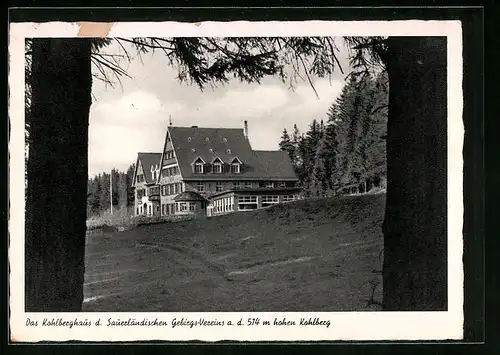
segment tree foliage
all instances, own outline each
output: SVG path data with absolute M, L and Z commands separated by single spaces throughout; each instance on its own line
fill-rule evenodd
M 113 208 L 129 208 L 134 206 L 134 194 L 132 186 L 134 167 L 134 163 L 124 172 L 112 169 L 110 173 L 101 173 L 89 179 L 88 183 L 87 206 L 87 216 L 92 216 L 99 215 L 106 211 L 110 210 L 111 204 L 110 187 L 110 183 L 112 183 L 113 199 Z M 110 180 L 110 174 L 114 175 Z
M 385 179 L 386 169 L 385 146 L 385 137 L 387 129 L 387 106 L 388 90 L 387 76 L 385 72 L 380 72 L 376 77 L 366 76 L 359 78 L 352 77 L 348 79 L 340 95 L 328 110 L 326 124 L 313 119 L 306 134 L 302 136 L 296 133 L 294 139 L 287 139 L 286 134 L 281 137 L 280 147 L 290 152 L 298 152 L 298 157 L 292 160 L 304 191 L 304 196 L 324 196 L 355 191 L 360 191 L 364 192 L 374 186 L 379 186 Z M 294 132 L 299 131 L 295 125 Z

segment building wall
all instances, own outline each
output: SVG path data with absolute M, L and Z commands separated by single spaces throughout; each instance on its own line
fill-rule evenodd
M 138 176 L 143 175 L 144 177 L 144 173 L 143 169 L 142 164 L 140 161 L 138 163 L 134 188 L 135 200 L 135 204 L 134 209 L 135 215 L 143 215 L 143 204 L 148 202 L 147 192 L 147 188 L 145 178 L 142 182 L 138 182 Z M 143 192 L 141 198 L 140 195 L 141 191 Z
M 201 195 L 206 196 L 214 194 L 218 192 L 234 189 L 235 183 L 239 183 L 239 187 L 243 189 L 247 186 L 246 183 L 252 183 L 248 188 L 253 188 L 266 187 L 266 184 L 273 183 L 273 187 L 279 187 L 280 184 L 284 184 L 284 186 L 290 187 L 295 186 L 295 182 L 271 181 L 261 181 L 239 180 L 233 181 L 201 181 L 204 185 L 204 191 L 202 192 L 198 191 L 198 181 L 185 181 L 185 187 L 186 191 L 195 191 L 200 193 Z M 216 190 L 219 182 L 220 190 Z
M 160 185 L 160 211 L 161 215 L 169 215 L 175 213 L 175 204 L 174 197 L 185 190 L 184 185 L 179 170 L 177 174 L 173 175 L 167 175 L 165 174 L 168 168 L 172 168 L 176 167 L 178 168 L 177 164 L 173 163 L 175 164 L 164 165 L 160 174 L 159 187 Z M 170 191 L 170 195 L 168 187 L 169 185 L 171 186 Z M 174 183 L 177 187 L 174 189 L 173 187 Z

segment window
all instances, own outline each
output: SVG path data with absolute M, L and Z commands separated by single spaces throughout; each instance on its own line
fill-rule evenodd
M 187 211 L 188 209 L 188 203 L 184 202 L 180 202 L 179 205 L 179 211 Z
M 279 203 L 279 197 L 277 196 L 262 196 L 262 206 L 263 208 L 271 206 Z
M 139 213 L 139 207 L 137 207 L 136 211 L 136 215 L 140 214 Z
M 296 195 L 284 195 L 282 199 L 282 200 L 284 203 L 294 201 L 296 199 Z
M 278 203 L 279 199 L 278 196 L 262 196 L 262 202 L 265 203 Z
M 233 189 L 240 189 L 240 182 L 238 181 L 234 181 L 233 184 Z
M 141 183 L 144 182 L 144 175 L 140 174 L 142 175 L 137 175 L 137 183 Z
M 170 159 L 174 158 L 174 154 L 173 150 L 169 150 L 165 152 L 164 157 L 164 158 L 168 160 L 169 159 Z
M 189 204 L 189 211 L 191 211 L 191 212 L 195 211 L 195 203 L 191 202 Z
M 203 164 L 201 163 L 197 163 L 195 164 L 195 168 L 194 172 L 197 173 L 203 173 Z
M 148 195 L 151 196 L 155 195 L 159 195 L 160 191 L 159 192 L 159 188 L 158 186 L 154 186 L 154 187 L 149 188 Z
M 239 196 L 238 198 L 238 202 L 241 203 L 256 203 L 257 201 L 257 197 L 255 196 Z
M 216 184 L 216 192 L 220 192 L 223 191 L 223 185 L 221 181 L 217 181 Z
M 148 214 L 151 215 L 152 213 L 151 209 L 151 205 L 149 205 L 148 208 Z
M 238 210 L 250 210 L 257 209 L 257 197 L 255 196 L 239 196 L 238 199 Z
M 140 199 L 144 196 L 145 196 L 145 190 L 143 189 L 138 189 L 137 192 L 137 198 Z
M 253 183 L 251 181 L 247 181 L 244 183 L 244 187 L 247 188 L 251 188 L 253 187 Z
M 266 184 L 266 188 L 273 188 L 274 187 L 273 182 L 267 182 Z
M 238 163 L 232 163 L 231 166 L 231 172 L 234 173 L 240 173 L 240 164 Z
M 223 164 L 223 162 L 219 159 L 217 157 L 213 164 L 213 172 L 216 173 L 222 173 L 223 169 L 222 170 Z
M 205 190 L 205 184 L 202 182 L 198 182 L 196 186 L 196 190 L 199 192 L 204 192 Z
M 183 191 L 183 187 L 182 183 L 178 183 L 178 193 L 184 192 Z

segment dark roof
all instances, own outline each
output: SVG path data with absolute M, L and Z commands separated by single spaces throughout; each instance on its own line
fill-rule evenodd
M 174 197 L 174 200 L 179 202 L 184 201 L 206 201 L 204 200 L 206 199 L 196 192 L 192 191 L 185 191 Z
M 297 180 L 290 160 L 286 152 L 280 151 L 253 151 L 248 140 L 244 135 L 243 129 L 221 128 L 209 128 L 175 127 L 169 126 L 169 131 L 183 179 L 192 180 L 222 180 L 226 179 L 237 180 L 259 179 L 263 180 L 270 179 Z M 237 157 L 243 163 L 240 173 L 231 173 L 226 170 L 223 174 L 208 173 L 204 174 L 194 174 L 191 164 L 199 157 L 208 163 L 212 163 L 215 158 L 219 157 L 224 163 L 229 164 Z
M 139 153 L 138 154 L 138 161 L 140 161 L 144 172 L 145 180 L 147 184 L 154 183 L 153 176 L 152 177 L 151 167 L 156 165 L 160 166 L 160 163 L 162 155 L 161 153 L 147 153 L 141 152 Z
M 263 176 L 274 178 L 297 179 L 291 160 L 287 152 L 283 151 L 254 151 L 254 154 L 259 162 L 259 173 Z

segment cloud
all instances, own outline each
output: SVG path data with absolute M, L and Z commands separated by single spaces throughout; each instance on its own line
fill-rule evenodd
M 326 112 L 340 92 L 344 84 L 343 77 L 337 73 L 331 83 L 326 79 L 315 79 L 314 84 L 319 96 L 319 100 L 307 82 L 300 83 L 293 92 L 277 79 L 267 78 L 260 84 L 247 84 L 234 80 L 227 84 L 214 89 L 208 88 L 202 91 L 198 87 L 180 83 L 175 79 L 176 70 L 167 64 L 160 54 L 143 56 L 143 61 L 133 60 L 126 68 L 132 79 L 122 78 L 121 86 L 107 87 L 101 82 L 95 81 L 92 88 L 95 99 L 90 111 L 89 144 L 89 173 L 92 175 L 115 168 L 126 170 L 130 164 L 134 163 L 138 152 L 161 151 L 170 114 L 174 125 L 182 126 L 221 127 L 233 128 L 243 127 L 243 121 L 247 120 L 249 124 L 250 141 L 254 149 L 278 149 L 278 143 L 284 127 L 291 131 L 295 123 L 302 132 L 306 131 L 313 118 L 326 120 Z
M 162 102 L 155 94 L 144 91 L 135 91 L 112 100 L 103 102 L 98 102 L 92 105 L 90 112 L 90 121 L 106 122 L 109 124 L 116 124 L 122 126 L 127 126 L 136 127 L 167 122 L 169 114 L 179 112 L 185 108 L 183 104 L 174 101 Z

